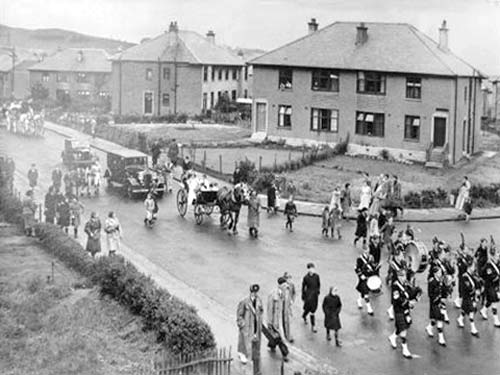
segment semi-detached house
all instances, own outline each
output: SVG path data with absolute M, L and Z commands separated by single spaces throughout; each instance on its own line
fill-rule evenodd
M 445 159 L 454 164 L 465 154 L 472 154 L 480 149 L 481 81 L 483 77 L 479 71 L 452 53 L 448 47 L 448 30 L 444 21 L 439 31 L 439 43 L 409 24 L 337 22 L 318 30 L 318 23 L 313 18 L 309 24 L 309 34 L 249 62 L 253 67 L 253 129 L 255 138 L 284 139 L 291 143 L 323 143 L 334 144 L 349 137 L 350 151 L 377 154 L 384 148 L 396 157 L 422 161 L 436 160 L 442 163 Z
M 219 99 L 224 95 L 234 101 L 241 97 L 249 97 L 248 71 L 242 58 L 228 49 L 215 43 L 215 33 L 210 31 L 204 36 L 192 31 L 180 30 L 176 22 L 172 22 L 165 33 L 122 52 L 112 58 L 113 85 L 112 108 L 116 114 L 125 115 L 129 114 L 158 116 L 183 113 L 191 115 L 199 114 L 215 107 Z

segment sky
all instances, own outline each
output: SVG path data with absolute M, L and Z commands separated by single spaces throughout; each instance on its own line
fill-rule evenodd
M 0 0 L 0 23 L 15 27 L 31 28 L 61 28 L 92 35 L 114 38 L 138 43 L 142 38 L 156 36 L 168 28 L 170 21 L 176 20 L 180 28 L 196 31 L 204 35 L 211 28 L 216 34 L 216 41 L 225 45 L 271 50 L 307 34 L 307 22 L 313 17 L 317 19 L 321 28 L 336 21 L 395 22 L 410 23 L 434 39 L 438 40 L 438 29 L 443 19 L 447 20 L 449 30 L 449 45 L 452 51 L 487 75 L 500 75 L 500 0 L 13 0 Z

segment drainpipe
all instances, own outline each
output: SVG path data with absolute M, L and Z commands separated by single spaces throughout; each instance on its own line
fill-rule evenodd
M 157 110 L 157 115 L 160 116 L 161 114 L 161 64 L 160 57 L 158 57 L 158 98 L 157 103 L 158 101 Z
M 454 102 L 454 112 L 453 137 L 454 135 L 453 143 L 452 160 L 452 164 L 456 164 L 456 144 L 457 136 L 456 138 L 457 128 L 457 112 L 458 92 L 458 77 L 456 74 L 455 79 Z

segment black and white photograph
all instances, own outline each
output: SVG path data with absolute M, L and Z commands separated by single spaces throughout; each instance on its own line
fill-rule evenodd
M 500 246 L 500 110 L 500 0 L 0 0 L 0 375 L 500 375 Z

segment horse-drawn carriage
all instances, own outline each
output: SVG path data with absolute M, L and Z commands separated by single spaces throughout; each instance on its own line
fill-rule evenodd
M 182 185 L 177 194 L 177 205 L 178 211 L 181 217 L 185 217 L 190 203 L 193 207 L 195 221 L 198 225 L 202 224 L 205 216 L 210 216 L 216 208 L 220 214 L 220 223 L 221 227 L 226 227 L 233 230 L 233 233 L 237 234 L 237 225 L 239 217 L 239 213 L 242 205 L 247 203 L 248 199 L 248 189 L 247 185 L 242 183 L 238 184 L 232 189 L 225 187 L 220 188 L 215 184 L 209 184 L 197 181 L 195 176 L 183 176 L 182 181 Z M 195 194 L 191 199 L 190 191 Z

